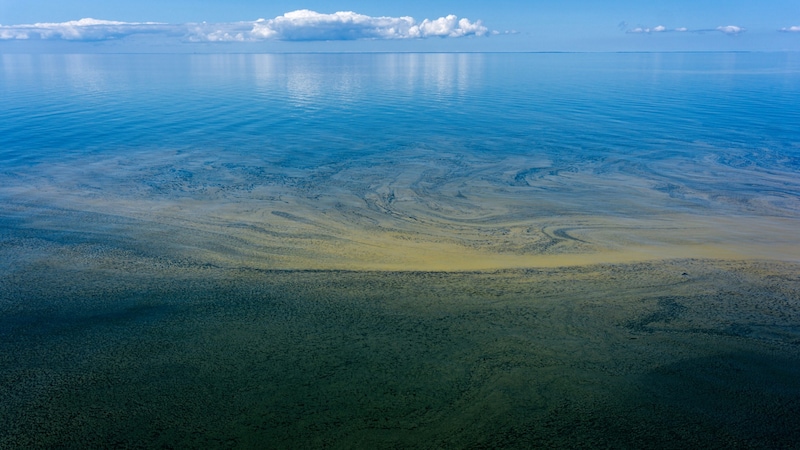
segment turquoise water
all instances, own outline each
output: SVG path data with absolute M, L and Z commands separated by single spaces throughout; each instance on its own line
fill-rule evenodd
M 213 447 L 632 447 L 793 447 L 800 439 L 800 375 L 800 234 L 800 54 L 796 53 L 692 53 L 684 54 L 285 54 L 266 55 L 0 55 L 0 447 L 172 446 Z

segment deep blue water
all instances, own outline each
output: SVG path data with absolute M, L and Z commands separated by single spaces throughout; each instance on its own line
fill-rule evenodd
M 524 154 L 544 152 L 587 155 L 624 154 L 632 158 L 645 154 L 684 150 L 687 144 L 702 142 L 721 147 L 766 146 L 796 157 L 800 131 L 797 105 L 800 98 L 800 53 L 706 54 L 383 54 L 251 55 L 3 55 L 0 61 L 0 150 L 4 166 L 25 161 L 41 161 L 67 154 L 126 152 L 135 149 L 213 149 L 223 152 L 255 153 L 306 161 L 375 152 L 388 152 L 398 147 L 445 141 L 465 151 Z

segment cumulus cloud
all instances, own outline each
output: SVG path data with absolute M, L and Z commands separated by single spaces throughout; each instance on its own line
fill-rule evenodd
M 741 27 L 733 25 L 728 25 L 726 26 L 720 26 L 716 28 L 716 31 L 719 31 L 723 33 L 731 35 L 735 35 L 741 33 L 745 31 L 745 29 Z
M 179 36 L 189 42 L 249 42 L 269 40 L 299 41 L 320 40 L 401 39 L 417 39 L 433 37 L 454 38 L 468 36 L 485 36 L 493 33 L 478 20 L 473 22 L 468 19 L 450 15 L 436 19 L 425 19 L 420 22 L 409 16 L 397 17 L 374 17 L 347 11 L 325 14 L 309 10 L 296 10 L 271 19 L 225 23 L 166 24 L 153 22 L 137 23 L 90 19 L 58 23 L 39 23 L 27 25 L 0 26 L 0 39 L 51 39 L 74 40 L 106 40 L 144 33 L 160 33 Z
M 785 27 L 780 29 L 779 31 L 784 32 L 793 32 L 800 33 L 800 26 L 792 26 L 788 27 Z
M 251 35 L 257 39 L 302 40 L 345 40 L 368 39 L 391 39 L 403 37 L 411 37 L 411 29 L 416 26 L 413 17 L 373 17 L 360 14 L 350 11 L 337 12 L 332 14 L 324 14 L 308 10 L 297 10 L 269 20 L 260 19 L 253 26 Z
M 479 20 L 474 23 L 465 18 L 459 19 L 453 14 L 433 20 L 425 19 L 418 23 L 410 16 L 396 17 L 372 17 L 349 11 L 338 12 L 331 14 L 324 14 L 308 10 L 297 10 L 269 20 L 259 19 L 254 25 L 249 35 L 254 39 L 312 40 L 398 39 L 437 37 L 459 37 L 471 35 L 480 36 L 488 35 L 489 31 Z
M 172 27 L 166 24 L 153 22 L 123 22 L 86 18 L 78 20 L 58 23 L 40 23 L 6 26 L 0 26 L 0 39 L 7 40 L 48 39 L 77 40 L 91 41 L 116 39 L 134 34 L 157 33 L 168 32 Z

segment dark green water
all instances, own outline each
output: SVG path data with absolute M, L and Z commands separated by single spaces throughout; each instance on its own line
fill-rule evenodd
M 195 266 L 78 245 L 61 247 L 39 262 L 4 277 L 0 292 L 0 448 L 106 447 L 337 448 L 413 447 L 418 448 L 537 447 L 792 448 L 800 437 L 800 332 L 800 266 L 774 263 L 740 263 L 687 260 L 659 263 L 486 273 L 266 271 Z

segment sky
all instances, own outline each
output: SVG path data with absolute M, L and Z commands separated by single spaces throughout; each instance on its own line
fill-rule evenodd
M 679 0 L 673 1 L 593 0 L 459 0 L 408 0 L 404 2 L 290 0 L 0 0 L 0 52 L 289 52 L 406 51 L 421 52 L 470 51 L 800 51 L 800 0 Z

